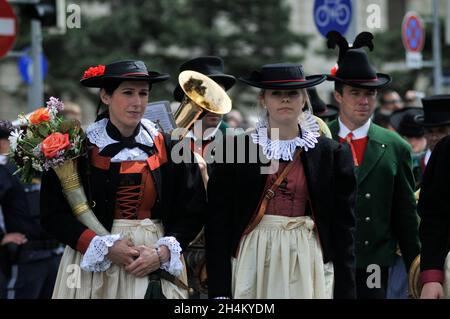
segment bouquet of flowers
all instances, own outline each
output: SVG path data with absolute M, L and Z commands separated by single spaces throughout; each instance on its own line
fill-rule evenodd
M 13 158 L 18 167 L 17 173 L 21 174 L 22 182 L 29 183 L 33 176 L 45 170 L 53 169 L 61 182 L 64 194 L 75 216 L 86 226 L 98 234 L 104 234 L 108 233 L 95 216 L 88 204 L 77 169 L 77 158 L 85 152 L 84 144 L 86 137 L 79 122 L 75 120 L 65 119 L 57 113 L 64 108 L 63 102 L 52 96 L 47 103 L 47 106 L 36 110 L 29 116 L 19 115 L 19 122 L 25 126 L 26 130 L 16 129 L 9 138 Z
M 47 107 L 40 108 L 35 111 L 28 117 L 23 114 L 19 115 L 19 122 L 26 127 L 25 131 L 20 129 L 16 129 L 9 138 L 13 158 L 19 168 L 16 173 L 19 173 L 23 182 L 30 183 L 32 178 L 45 170 L 58 166 L 67 160 L 75 158 L 82 154 L 85 136 L 78 121 L 66 119 L 58 116 L 58 112 L 64 108 L 64 104 L 57 98 L 51 97 L 47 103 Z

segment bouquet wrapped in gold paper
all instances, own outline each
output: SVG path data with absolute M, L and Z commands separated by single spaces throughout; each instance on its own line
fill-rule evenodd
M 16 173 L 20 174 L 23 182 L 29 183 L 34 176 L 45 170 L 54 169 L 61 183 L 64 194 L 74 214 L 84 225 L 100 235 L 109 233 L 95 216 L 87 202 L 86 196 L 77 169 L 77 158 L 84 153 L 85 135 L 78 121 L 64 118 L 57 113 L 64 108 L 63 102 L 51 96 L 46 106 L 38 109 L 28 116 L 19 115 L 19 122 L 26 127 L 25 131 L 17 128 L 9 137 L 11 148 L 12 156 L 19 169 Z

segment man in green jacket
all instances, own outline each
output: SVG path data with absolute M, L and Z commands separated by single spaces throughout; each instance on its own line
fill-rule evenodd
M 357 36 L 351 48 L 346 41 L 338 32 L 333 31 L 328 34 L 328 48 L 339 46 L 339 56 L 337 65 L 327 79 L 335 82 L 335 97 L 340 106 L 339 118 L 329 124 L 334 139 L 350 144 L 356 169 L 358 192 L 355 212 L 356 216 L 356 281 L 358 298 L 385 298 L 388 278 L 388 268 L 394 264 L 397 243 L 400 248 L 407 270 L 419 252 L 418 219 L 414 194 L 414 179 L 412 169 L 411 147 L 397 134 L 372 123 L 371 118 L 375 107 L 377 90 L 392 82 L 388 74 L 377 73 L 369 63 L 367 54 L 361 47 L 366 46 L 373 50 L 372 34 L 364 32 Z

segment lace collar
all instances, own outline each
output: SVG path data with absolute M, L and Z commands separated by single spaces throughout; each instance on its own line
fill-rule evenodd
M 90 142 L 98 147 L 100 152 L 102 151 L 104 147 L 113 143 L 117 143 L 118 141 L 109 136 L 107 130 L 107 125 L 110 120 L 106 118 L 90 124 L 86 130 L 86 135 Z M 152 147 L 154 145 L 153 138 L 159 134 L 157 127 L 154 123 L 146 119 L 142 119 L 141 123 L 145 128 L 141 127 L 135 137 L 136 142 Z M 144 160 L 149 156 L 144 151 L 137 147 L 131 148 L 133 149 L 126 148 L 122 150 L 111 159 L 112 162 L 117 162 L 135 160 Z
M 301 124 L 300 129 L 300 136 L 289 140 L 276 140 L 272 141 L 268 136 L 268 125 L 266 121 L 258 122 L 255 132 L 251 134 L 254 143 L 262 146 L 263 154 L 270 160 L 274 159 L 277 160 L 281 159 L 287 161 L 292 160 L 297 147 L 301 147 L 306 151 L 315 147 L 318 142 L 320 128 L 317 122 L 309 112 L 304 112 L 304 119 Z

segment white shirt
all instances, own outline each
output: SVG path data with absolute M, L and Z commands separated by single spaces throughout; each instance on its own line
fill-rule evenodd
M 432 153 L 430 149 L 427 149 L 424 159 L 425 166 L 426 166 L 430 158 Z
M 344 139 L 345 139 L 347 135 L 351 132 L 353 135 L 353 139 L 359 139 L 367 137 L 368 131 L 370 127 L 371 123 L 371 122 L 370 118 L 365 124 L 358 128 L 353 131 L 352 131 L 347 127 L 343 123 L 340 118 L 338 118 L 340 129 L 338 135 L 340 137 Z

